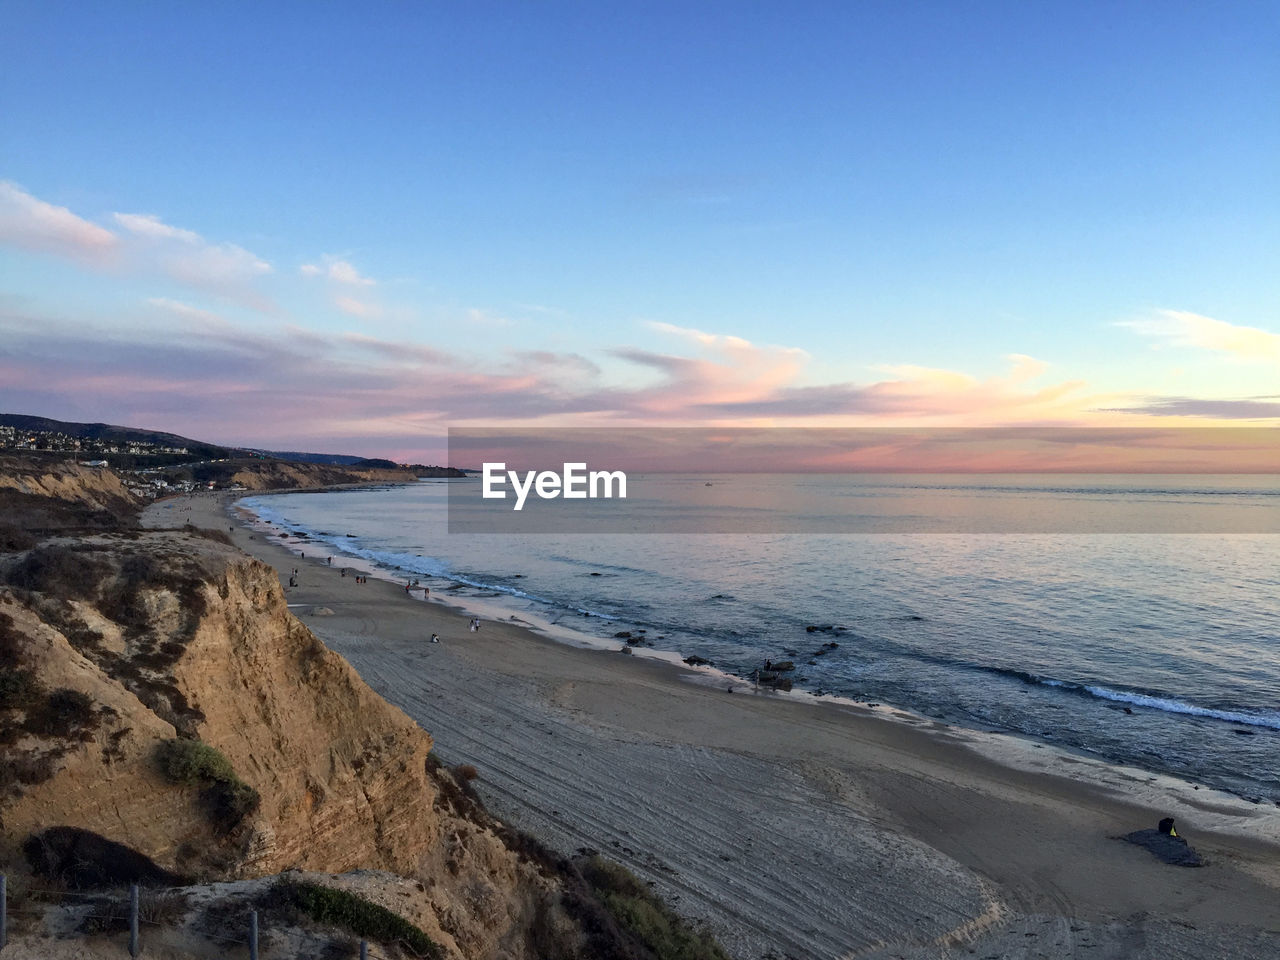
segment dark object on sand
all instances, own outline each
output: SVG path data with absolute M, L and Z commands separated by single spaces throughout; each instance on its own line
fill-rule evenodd
M 1160 820 L 1157 828 L 1136 831 L 1125 835 L 1122 839 L 1143 847 L 1168 864 L 1187 867 L 1199 867 L 1204 865 L 1203 859 L 1185 840 L 1177 835 L 1172 817 Z

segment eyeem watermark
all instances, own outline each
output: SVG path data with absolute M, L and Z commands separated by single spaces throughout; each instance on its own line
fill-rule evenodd
M 515 494 L 514 511 L 521 511 L 531 490 L 541 499 L 573 499 L 626 498 L 627 475 L 622 471 L 587 471 L 586 462 L 564 463 L 562 472 L 528 470 L 522 480 L 518 471 L 506 469 L 506 462 L 484 462 L 482 472 L 482 498 L 487 499 L 506 499 L 508 495 L 505 485 L 509 482 Z

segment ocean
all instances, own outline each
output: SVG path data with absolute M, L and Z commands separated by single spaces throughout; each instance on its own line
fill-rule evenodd
M 434 481 L 375 489 L 250 497 L 240 502 L 282 531 L 307 538 L 290 545 L 397 577 L 418 577 L 439 596 L 486 617 L 518 617 L 563 640 L 620 647 L 619 632 L 644 640 L 636 649 L 672 658 L 702 657 L 718 670 L 746 678 L 767 659 L 793 661 L 795 690 L 888 704 L 961 726 L 1012 733 L 1113 761 L 1173 775 L 1262 802 L 1280 802 L 1280 536 L 1264 533 L 756 533 L 448 534 L 448 487 L 469 481 Z M 1108 480 L 1110 507 L 1151 503 L 1204 516 L 1204 528 L 1240 529 L 1242 524 L 1217 524 L 1214 517 L 1260 511 L 1280 514 L 1280 481 L 1276 477 L 1164 479 L 1149 476 Z M 855 489 L 862 506 L 877 494 L 858 479 L 726 476 L 687 478 L 672 487 L 668 513 L 704 481 L 748 487 L 755 508 L 776 511 L 777 529 L 822 529 L 804 521 Z M 970 477 L 930 478 L 928 504 L 947 503 L 947 492 L 980 490 L 985 503 L 1004 500 L 1014 513 L 1030 499 L 1056 514 L 1100 496 L 1097 484 L 1070 477 L 986 480 Z M 873 484 L 889 498 L 911 481 L 882 479 Z

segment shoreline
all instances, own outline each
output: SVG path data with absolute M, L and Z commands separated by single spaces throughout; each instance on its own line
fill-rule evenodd
M 509 622 L 486 623 L 478 635 L 463 631 L 466 615 L 439 596 L 411 602 L 388 580 L 357 587 L 313 556 L 304 558 L 237 525 L 232 538 L 248 552 L 280 569 L 302 568 L 300 587 L 286 591 L 297 614 L 375 688 L 435 736 L 442 756 L 481 768 L 480 790 L 495 811 L 563 850 L 592 845 L 652 880 L 681 912 L 706 920 L 736 956 L 758 956 L 769 948 L 812 957 L 871 951 L 890 943 L 931 956 L 948 943 L 1016 944 L 1067 957 L 1081 938 L 1062 925 L 1083 924 L 1097 943 L 1124 917 L 1144 912 L 1157 927 L 1196 917 L 1196 923 L 1280 932 L 1280 811 L 1134 768 L 1120 767 L 1021 738 L 953 727 L 892 708 L 833 702 L 834 698 L 733 695 L 698 679 L 701 672 L 662 660 L 571 647 Z M 1112 838 L 1171 814 L 1212 865 L 1188 875 Z M 226 523 L 234 495 L 200 495 L 183 502 L 197 527 Z M 760 925 L 769 905 L 804 914 L 805 930 L 774 931 Z M 150 518 L 167 520 L 176 502 L 148 507 Z M 1041 936 L 1044 916 L 1053 917 L 1054 945 Z M 440 632 L 443 644 L 423 645 L 430 632 Z
M 317 545 L 359 567 L 362 572 L 396 584 L 410 577 L 429 578 L 436 595 L 466 615 L 518 623 L 545 639 L 581 648 L 628 653 L 636 657 L 666 663 L 678 670 L 692 673 L 691 682 L 732 687 L 735 692 L 770 696 L 802 703 L 873 710 L 883 719 L 920 725 L 937 724 L 974 738 L 974 744 L 1012 764 L 1045 769 L 1042 750 L 1061 759 L 1056 768 L 1065 774 L 1068 764 L 1084 765 L 1096 771 L 1124 770 L 1129 778 L 1155 778 L 1196 802 L 1193 792 L 1205 791 L 1267 809 L 1274 801 L 1243 790 L 1190 778 L 1187 774 L 1141 766 L 1121 756 L 981 723 L 972 718 L 956 719 L 943 714 L 930 715 L 914 707 L 844 695 L 819 688 L 798 687 L 788 691 L 759 689 L 748 677 L 711 665 L 689 665 L 682 651 L 648 644 L 630 646 L 609 635 L 557 622 L 535 612 L 544 603 L 581 614 L 598 624 L 626 620 L 569 604 L 557 603 L 507 587 L 433 573 L 420 573 L 388 565 L 382 561 L 346 553 L 343 539 L 329 540 L 327 531 L 296 533 L 280 518 L 269 520 L 237 501 L 234 509 L 253 518 L 247 522 L 264 524 L 284 549 L 301 551 L 298 544 L 285 542 L 290 537 Z M 454 594 L 459 586 L 494 592 L 493 598 Z M 519 608 L 512 600 L 533 603 L 535 611 Z M 1280 814 L 1271 836 L 1280 843 Z M 1104 772 L 1099 775 L 1108 783 L 1115 780 Z M 240 500 L 255 499 L 259 494 L 245 494 Z M 1254 718 L 1233 721 L 1250 725 Z M 1274 805 L 1280 809 L 1280 795 L 1275 796 Z

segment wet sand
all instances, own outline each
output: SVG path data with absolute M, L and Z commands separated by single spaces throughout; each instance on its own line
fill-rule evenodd
M 1280 811 L 1130 768 L 1120 768 L 1011 738 L 975 733 L 894 711 L 727 690 L 702 673 L 615 652 L 578 649 L 543 638 L 516 623 L 486 621 L 478 634 L 467 629 L 468 617 L 435 592 L 428 603 L 406 596 L 403 586 L 373 578 L 361 586 L 315 556 L 304 558 L 236 524 L 235 543 L 280 571 L 283 583 L 300 567 L 299 585 L 286 591 L 293 610 L 326 644 L 346 657 L 372 687 L 430 731 L 445 762 L 474 764 L 480 771 L 479 788 L 493 811 L 564 851 L 598 849 L 652 882 L 685 915 L 707 922 L 735 957 L 1064 957 L 1121 958 L 1280 957 Z M 1210 862 L 1201 870 L 1166 866 L 1146 851 L 1114 838 L 1176 815 L 1180 830 Z M 228 530 L 230 498 L 199 494 L 153 504 L 145 521 L 157 526 L 195 525 Z

